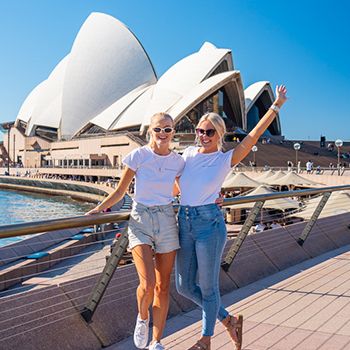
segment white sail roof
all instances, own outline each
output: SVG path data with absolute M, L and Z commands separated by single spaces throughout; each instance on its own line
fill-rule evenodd
M 138 126 L 142 124 L 144 114 L 145 106 L 149 105 L 152 97 L 153 91 L 155 84 L 147 88 L 126 110 L 121 113 L 115 123 L 111 126 L 110 130 L 118 129 L 122 129 L 128 127 L 134 126 Z
M 152 99 L 145 113 L 145 117 L 143 123 L 143 127 L 149 125 L 150 119 L 154 113 L 167 111 L 199 84 L 209 77 L 222 62 L 226 62 L 226 70 L 232 70 L 233 66 L 232 62 L 231 51 L 227 49 L 218 49 L 212 44 L 205 42 L 199 51 L 186 57 L 175 64 L 161 76 L 154 89 Z
M 28 123 L 33 113 L 33 111 L 35 107 L 38 96 L 42 91 L 45 87 L 46 83 L 46 80 L 44 80 L 33 89 L 26 98 L 22 105 L 21 105 L 20 109 L 16 118 L 16 120 L 20 120 L 25 122 Z
M 123 23 L 108 15 L 93 12 L 87 19 L 80 30 L 74 42 L 66 70 L 66 75 L 63 87 L 62 98 L 62 109 L 61 132 L 63 136 L 73 135 L 85 124 L 126 94 L 142 85 L 156 83 L 156 77 L 153 67 L 145 51 L 137 39 Z
M 45 87 L 41 90 L 37 97 L 30 121 L 29 122 L 26 129 L 26 135 L 32 136 L 34 132 L 35 126 L 43 126 L 47 127 L 58 128 L 60 124 L 61 114 L 62 89 L 65 75 L 65 71 L 69 58 L 69 54 L 61 60 L 51 73 L 46 81 Z
M 251 85 L 244 90 L 246 111 L 248 112 L 262 93 L 265 91 L 267 91 L 272 103 L 274 99 L 274 95 L 269 81 L 260 81 Z
M 101 113 L 90 121 L 90 123 L 98 126 L 106 130 L 110 129 L 113 125 L 117 124 L 119 117 L 135 100 L 149 88 L 149 86 L 144 87 L 140 86 L 142 87 L 138 87 L 121 98 L 107 108 Z M 142 122 L 143 113 L 140 115 L 138 115 L 131 119 L 137 119 L 129 121 L 136 125 Z

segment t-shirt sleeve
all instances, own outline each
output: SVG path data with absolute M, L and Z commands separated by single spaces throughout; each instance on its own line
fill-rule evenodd
M 183 158 L 183 157 L 180 156 L 178 162 L 179 160 L 179 169 L 176 176 L 177 177 L 181 176 L 183 172 L 185 166 L 185 162 Z
M 182 155 L 182 157 L 184 160 L 185 161 L 187 160 L 185 159 L 192 155 L 193 153 L 196 148 L 194 146 L 190 146 L 188 147 L 184 150 L 184 151 Z
M 124 165 L 128 166 L 131 170 L 135 171 L 139 168 L 140 164 L 140 158 L 141 160 L 140 153 L 140 149 L 135 149 L 126 156 L 125 157 L 122 161 Z

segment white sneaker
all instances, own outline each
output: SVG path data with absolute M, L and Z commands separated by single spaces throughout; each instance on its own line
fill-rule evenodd
M 153 344 L 149 346 L 149 350 L 165 350 L 165 348 L 162 344 L 158 342 L 154 342 Z
M 147 346 L 149 333 L 149 319 L 143 320 L 141 319 L 139 315 L 138 316 L 136 322 L 134 333 L 134 338 L 133 336 L 135 346 L 140 349 L 144 349 Z

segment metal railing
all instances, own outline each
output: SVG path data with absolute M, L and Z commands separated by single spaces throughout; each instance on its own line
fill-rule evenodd
M 90 225 L 102 224 L 112 222 L 117 222 L 129 219 L 129 213 L 123 212 L 111 212 L 108 213 L 86 216 L 85 215 L 68 218 L 57 219 L 34 222 L 0 226 L 0 239 L 3 238 L 26 235 L 63 229 L 82 227 Z M 350 185 L 341 185 L 339 186 L 331 186 L 319 188 L 296 190 L 249 196 L 240 196 L 224 199 L 223 207 L 232 205 L 248 203 L 293 197 L 302 197 L 345 190 L 350 190 Z
M 27 235 L 32 234 L 53 231 L 72 228 L 83 227 L 91 225 L 95 225 L 108 223 L 113 222 L 118 222 L 129 219 L 129 212 L 124 213 L 116 212 L 118 213 L 113 213 L 108 213 L 100 214 L 88 216 L 78 216 L 70 218 L 66 218 L 40 221 L 29 223 L 23 223 L 19 224 L 9 225 L 0 226 L 0 238 L 4 238 Z

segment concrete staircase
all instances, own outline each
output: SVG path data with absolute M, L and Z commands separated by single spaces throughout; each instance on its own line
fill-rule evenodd
M 293 148 L 294 141 L 285 141 L 282 143 L 275 143 L 263 144 L 260 142 L 257 144 L 258 150 L 255 154 L 257 166 L 261 166 L 268 165 L 272 167 L 287 167 L 287 161 L 292 161 L 294 164 L 296 160 L 296 154 Z M 331 152 L 324 148 L 320 148 L 317 142 L 308 142 L 304 141 L 301 146 L 301 148 L 298 152 L 298 159 L 301 163 L 301 167 L 305 167 L 306 162 L 309 160 L 313 161 L 315 167 L 319 165 L 322 167 L 328 167 L 331 162 L 336 166 L 337 162 L 337 149 Z M 253 153 L 251 152 L 245 159 L 243 163 L 249 166 L 249 161 L 253 161 Z M 347 144 L 342 147 L 342 152 L 350 152 L 350 145 Z M 340 160 L 342 163 L 346 162 L 348 166 L 350 159 L 345 159 L 341 158 Z M 233 143 L 233 148 L 237 146 L 237 143 Z

